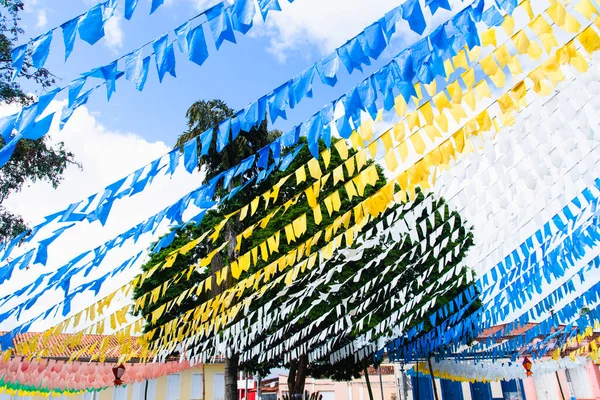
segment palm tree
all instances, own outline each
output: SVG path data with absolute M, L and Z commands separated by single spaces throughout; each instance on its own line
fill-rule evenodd
M 248 132 L 240 131 L 237 137 L 226 146 L 221 152 L 217 152 L 217 134 L 213 135 L 208 154 L 199 157 L 199 168 L 204 169 L 205 173 L 203 183 L 209 182 L 212 178 L 236 165 L 262 148 L 282 134 L 278 131 L 269 131 L 266 118 L 259 126 L 253 128 Z M 233 116 L 236 112 L 223 101 L 218 99 L 211 100 L 200 100 L 193 103 L 186 113 L 188 120 L 188 130 L 177 138 L 176 146 L 182 149 L 184 144 L 191 139 L 200 135 L 210 128 L 217 132 L 219 123 L 224 120 Z M 225 357 L 225 400 L 237 400 L 238 355 L 232 353 L 232 357 Z M 232 286 L 231 275 L 226 278 L 225 287 L 219 287 L 216 282 L 215 275 L 224 265 L 222 254 L 217 254 L 211 261 L 211 269 L 213 273 L 212 291 L 211 295 L 216 296 L 224 290 Z M 227 248 L 227 258 L 231 260 L 237 257 L 235 249 L 235 239 L 239 221 L 232 219 L 226 225 L 223 230 L 225 239 L 231 243 Z M 251 186 L 244 191 L 248 198 L 254 198 L 256 194 Z M 223 188 L 219 182 L 218 190 L 230 191 L 234 184 L 232 180 L 227 188 Z M 248 173 L 258 172 L 254 169 L 249 169 Z

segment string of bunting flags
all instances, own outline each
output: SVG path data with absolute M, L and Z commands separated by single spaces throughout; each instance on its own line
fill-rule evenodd
M 16 244 L 26 236 L 26 242 L 31 241 L 38 231 L 51 221 L 61 217 L 59 222 L 99 221 L 105 223 L 115 200 L 127 195 L 131 196 L 144 190 L 153 180 L 158 173 L 167 166 L 161 163 L 164 156 L 108 186 L 102 195 L 98 194 L 89 196 L 87 200 L 72 204 L 67 210 L 45 217 L 46 221 L 14 240 L 8 245 L 2 258 L 8 257 Z M 235 117 L 223 121 L 219 124 L 217 152 L 229 144 L 230 132 L 232 141 L 241 129 L 248 131 L 265 119 L 267 107 L 270 115 L 284 115 L 286 106 L 293 107 L 307 95 L 312 92 L 312 83 L 315 70 L 319 70 L 317 61 L 312 67 L 293 78 L 270 94 L 261 98 L 237 113 Z M 403 6 L 398 6 L 379 21 L 367 28 L 360 34 L 325 58 L 335 60 L 335 68 L 329 76 L 334 78 L 340 63 L 337 59 L 345 60 L 357 51 L 349 51 L 346 47 L 353 43 L 378 43 L 372 45 L 368 53 L 376 59 L 384 49 L 376 46 L 386 46 L 391 37 L 395 32 L 395 25 L 399 18 Z M 22 110 L 20 120 L 32 122 L 37 117 L 33 115 L 34 111 L 40 116 L 56 94 L 49 94 L 40 99 L 39 106 L 32 105 L 29 110 Z M 186 168 L 190 173 L 194 171 L 196 164 L 193 160 L 198 157 L 195 147 L 196 137 L 184 145 L 183 157 Z M 208 130 L 198 138 L 202 149 L 200 155 L 207 154 L 214 134 L 212 130 Z M 278 158 L 278 151 L 275 144 L 271 145 L 259 150 L 258 166 L 264 168 L 269 147 L 273 152 L 274 157 Z M 172 174 L 179 164 L 178 149 L 174 149 L 168 155 L 168 173 Z M 497 23 L 500 15 L 493 6 L 485 12 L 485 19 L 490 24 Z M 292 140 L 300 132 L 306 133 L 306 129 L 299 125 L 283 136 L 282 140 Z M 353 113 L 355 122 L 359 124 L 356 113 L 363 106 L 354 103 L 351 108 L 344 102 L 347 113 Z M 239 170 L 237 165 L 221 175 L 221 179 L 226 179 Z M 353 69 L 360 69 L 360 65 L 370 63 L 368 58 L 353 62 Z M 341 101 L 337 100 L 324 107 L 322 113 L 331 114 L 333 106 Z M 38 243 L 44 249 L 55 240 L 49 238 Z M 243 161 L 239 168 L 250 167 L 254 160 Z M 87 210 L 95 199 L 99 199 L 96 208 L 89 212 Z M 131 178 L 131 183 L 127 189 L 119 191 L 126 181 Z M 452 18 L 454 25 L 460 22 L 464 24 L 464 19 Z M 53 233 L 53 237 L 58 236 L 71 227 Z M 12 131 L 12 126 L 8 123 L 6 132 Z M 80 204 L 85 204 L 81 211 L 77 210 Z M 17 118 L 16 114 L 5 120 Z M 147 176 L 141 178 L 147 168 Z M 366 40 L 371 37 L 376 37 L 380 39 Z M 414 75 L 420 67 L 416 65 Z M 330 142 L 325 136 L 325 142 Z M 78 97 L 74 93 L 71 97 Z M 480 4 L 473 6 L 479 8 Z M 210 184 L 216 184 L 218 180 Z
M 16 262 L 13 262 L 13 269 L 15 264 L 16 266 Z M 21 265 L 23 265 L 22 263 Z
M 592 1 L 499 1 L 484 11 L 484 1 L 475 1 L 397 55 L 391 61 L 270 145 L 122 234 L 0 299 L 0 322 L 15 317 L 20 325 L 0 337 L 4 361 L 0 361 L 1 389 L 10 394 L 77 394 L 106 387 L 105 364 L 86 365 L 72 361 L 84 355 L 104 363 L 112 346 L 119 364 L 138 357 L 143 364 L 132 366 L 131 381 L 144 380 L 236 352 L 242 362 L 290 361 L 305 353 L 311 362 L 337 364 L 347 359 L 380 361 L 385 351 L 390 360 L 417 361 L 436 353 L 432 376 L 472 382 L 523 378 L 524 370 L 515 361 L 524 354 L 534 358 L 534 373 L 543 374 L 579 366 L 598 357 L 598 339 L 592 339 L 599 322 L 600 281 L 587 277 L 600 266 L 598 147 L 595 88 L 580 80 L 598 76 L 598 67 L 590 60 L 600 47 L 598 8 Z M 184 169 L 192 173 L 215 139 L 218 153 L 242 131 L 248 132 L 268 116 L 273 123 L 311 93 L 316 74 L 324 84 L 335 86 L 340 63 L 349 74 L 374 60 L 388 47 L 400 19 L 419 35 L 426 31 L 425 17 L 418 0 L 408 0 L 391 11 L 333 53 L 205 133 L 84 200 L 50 216 L 31 231 L 27 243 L 55 221 L 63 226 L 10 260 L 18 241 L 8 244 L 1 258 L 0 283 L 10 282 L 14 271 L 33 264 L 47 264 L 47 247 L 78 222 L 99 220 L 104 225 L 115 200 L 142 192 L 162 170 L 172 175 L 183 157 Z M 174 43 L 200 66 L 208 57 L 203 24 L 208 24 L 218 49 L 223 41 L 235 42 L 234 29 L 244 34 L 251 28 L 257 5 L 252 0 L 238 0 L 232 4 L 220 3 L 203 13 L 207 20 L 191 30 L 190 20 L 176 29 L 174 42 L 166 35 L 152 42 L 154 52 L 143 59 L 143 47 L 69 84 L 69 104 L 60 121 L 64 124 L 93 91 L 105 84 L 109 100 L 117 79 L 123 76 L 144 88 L 151 56 L 155 55 L 160 82 L 168 71 L 175 77 Z M 232 212 L 212 228 L 165 256 L 155 267 L 106 295 L 103 283 L 135 266 L 144 253 L 136 253 L 105 273 L 100 267 L 109 250 L 156 230 L 163 221 L 174 226 L 151 250 L 155 253 L 172 244 L 175 234 L 188 224 L 201 222 L 206 212 L 250 185 L 262 182 L 277 171 L 285 172 L 274 186 Z M 0 150 L 0 166 L 7 162 L 18 140 L 40 138 L 48 131 L 55 114 L 42 115 L 57 92 L 1 122 L 7 146 Z M 67 22 L 71 31 L 65 60 L 73 47 L 76 29 L 84 41 L 98 41 L 119 0 L 110 0 Z M 161 269 L 172 267 L 179 256 L 207 243 L 213 250 L 123 308 L 112 307 Z M 30 43 L 36 67 L 43 67 L 55 28 Z M 221 234 L 228 222 L 253 218 L 261 206 L 268 212 L 231 238 Z M 30 311 L 48 290 L 63 290 L 64 297 L 30 319 Z M 522 184 L 537 193 L 518 204 L 527 220 L 515 222 L 521 214 L 507 211 Z M 168 288 L 197 272 L 202 277 L 172 300 L 163 300 Z M 83 334 L 114 331 L 117 343 L 80 344 Z M 42 333 L 24 335 L 34 323 L 62 313 L 63 321 Z M 461 222 L 486 220 L 499 222 L 492 232 L 477 236 Z M 70 362 L 51 364 L 39 359 L 57 348 L 71 349 Z M 207 270 L 214 257 L 228 246 L 237 251 L 217 272 Z M 299 328 L 289 329 L 323 303 L 332 305 L 321 317 Z M 163 322 L 163 316 L 189 298 L 198 298 L 197 305 Z M 224 185 L 241 176 L 241 183 L 223 199 L 213 196 L 220 181 Z M 273 222 L 301 201 L 309 208 L 275 227 Z M 101 300 L 72 311 L 76 296 L 90 291 Z M 257 1 L 261 15 L 280 10 L 279 1 Z M 57 346 L 49 339 L 71 328 L 77 334 Z M 127 317 L 151 304 L 161 304 L 143 319 Z M 380 131 L 377 124 L 394 109 L 396 122 Z M 381 251 L 347 276 L 347 272 L 375 248 Z M 557 105 L 569 101 L 576 91 L 577 105 L 555 113 Z M 453 10 L 442 0 L 427 4 L 432 15 L 440 8 Z M 105 81 L 80 95 L 89 77 Z M 228 279 L 234 283 L 213 297 L 212 288 Z M 259 241 L 252 235 L 266 227 L 274 232 Z M 304 163 L 293 163 L 302 151 L 315 157 Z M 504 326 L 481 340 L 478 336 L 499 323 Z M 138 1 L 125 0 L 125 9 L 132 15 Z M 71 280 L 80 273 L 84 282 L 72 289 Z M 178 352 L 182 365 L 169 362 L 172 352 Z M 526 25 L 515 30 L 516 10 Z M 439 189 L 447 192 L 439 203 L 432 194 Z M 518 225 L 520 233 L 509 238 L 508 228 Z M 495 197 L 499 182 L 510 190 Z M 416 373 L 430 373 L 426 365 L 418 363 Z M 125 59 L 125 72 L 118 71 L 118 60 Z M 370 318 L 381 312 L 386 313 L 373 325 Z M 563 352 L 583 343 L 566 359 Z M 484 164 L 498 166 L 490 176 Z M 552 163 L 554 168 L 540 174 L 539 169 Z M 278 193 L 294 190 L 284 201 Z M 153 0 L 151 14 L 163 2 Z M 554 119 L 534 118 L 537 111 Z M 201 212 L 189 217 L 193 205 Z M 553 361 L 536 361 L 551 354 Z M 475 251 L 466 254 L 475 239 Z M 385 176 L 377 163 L 387 166 Z M 536 205 L 539 196 L 548 204 Z M 333 146 L 338 154 L 332 165 Z M 468 269 L 477 264 L 476 276 Z M 577 133 L 563 140 L 569 130 Z

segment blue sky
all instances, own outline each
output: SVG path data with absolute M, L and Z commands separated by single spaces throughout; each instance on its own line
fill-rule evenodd
M 354 35 L 400 2 L 389 0 L 380 0 L 373 2 L 346 2 L 334 1 L 330 4 L 317 6 L 322 2 L 311 0 L 300 0 L 292 5 L 283 0 L 284 13 L 270 13 L 266 25 L 259 20 L 247 36 L 237 34 L 238 44 L 225 43 L 218 52 L 209 38 L 210 57 L 201 68 L 177 51 L 177 78 L 166 77 L 160 85 L 153 67 L 143 92 L 138 92 L 131 83 L 123 80 L 117 82 L 117 90 L 109 103 L 103 93 L 94 93 L 87 106 L 97 117 L 109 129 L 136 133 L 150 141 L 160 140 L 171 146 L 185 127 L 185 111 L 197 99 L 223 98 L 232 108 L 239 109 L 286 81 L 344 42 L 350 35 L 344 36 L 344 30 Z M 131 21 L 116 17 L 117 24 L 107 29 L 107 36 L 93 46 L 77 39 L 73 53 L 65 64 L 61 30 L 55 32 L 47 68 L 61 79 L 60 83 L 64 86 L 79 74 L 97 66 L 104 65 L 173 29 L 211 4 L 204 0 L 169 0 L 153 14 L 149 16 L 150 0 L 141 0 Z M 28 4 L 23 17 L 23 26 L 26 30 L 25 37 L 33 37 L 87 10 L 95 2 L 88 0 L 67 1 L 39 0 Z M 289 121 L 278 121 L 275 127 L 284 130 L 301 121 L 359 81 L 360 77 L 355 71 L 352 77 L 343 77 L 334 89 L 315 81 L 315 99 L 305 101 L 289 113 Z M 328 22 L 320 21 L 318 15 L 332 11 L 334 16 L 337 7 L 337 16 Z M 384 54 L 374 65 L 364 71 L 374 71 L 376 66 L 388 61 L 391 54 Z M 349 21 L 359 20 L 355 24 L 346 23 L 341 11 L 350 11 Z M 281 31 L 284 24 L 296 24 L 290 33 Z M 311 10 L 316 16 L 307 16 L 307 10 Z M 119 7 L 118 16 L 122 14 Z

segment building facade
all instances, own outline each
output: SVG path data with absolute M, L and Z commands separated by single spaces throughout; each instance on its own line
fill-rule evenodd
M 81 395 L 52 397 L 52 399 L 69 400 L 205 400 L 224 400 L 224 364 L 208 364 L 182 371 L 178 373 L 159 377 L 153 380 L 138 382 L 117 387 L 111 387 L 105 390 Z M 41 400 L 43 397 L 21 396 L 11 396 L 4 394 L 0 394 L 0 400 Z
M 480 382 L 470 383 L 436 379 L 437 398 L 445 400 L 575 400 L 600 400 L 600 371 L 597 365 L 590 360 L 587 365 L 567 370 L 560 370 L 555 373 L 549 373 L 541 375 L 535 375 L 523 380 L 506 382 L 506 381 L 484 383 Z M 407 400 L 417 399 L 422 400 L 435 400 L 435 396 L 430 376 L 421 376 L 418 380 L 413 376 L 409 383 Z

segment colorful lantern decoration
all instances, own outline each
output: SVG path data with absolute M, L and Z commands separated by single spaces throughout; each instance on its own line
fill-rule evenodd
M 120 386 L 123 382 L 121 379 L 123 376 L 125 372 L 125 368 L 122 363 L 121 365 L 112 368 L 112 371 L 115 377 L 114 384 L 116 386 Z
M 532 364 L 530 360 L 526 357 L 525 358 L 523 361 L 523 367 L 525 368 L 526 372 L 526 376 L 528 377 L 532 376 L 532 374 L 531 370 Z

